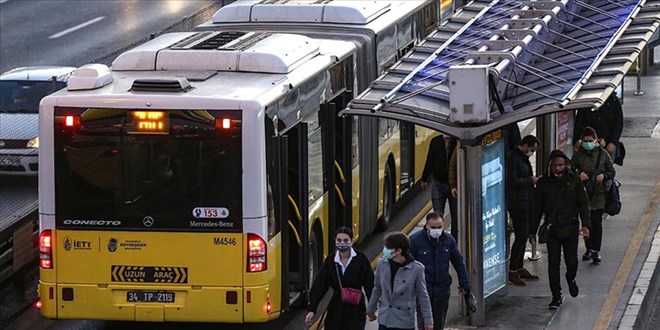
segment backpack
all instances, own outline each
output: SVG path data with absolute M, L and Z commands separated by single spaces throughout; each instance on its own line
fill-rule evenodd
M 606 201 L 604 210 L 609 216 L 614 216 L 620 213 L 622 205 L 620 198 L 620 194 L 619 189 L 621 185 L 619 181 L 613 180 L 609 191 L 606 197 Z

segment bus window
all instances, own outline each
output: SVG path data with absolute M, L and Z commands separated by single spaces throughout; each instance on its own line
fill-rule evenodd
M 401 57 L 411 49 L 413 45 L 413 41 L 414 37 L 413 32 L 413 20 L 412 16 L 407 18 L 401 22 L 397 26 L 397 38 L 398 38 L 397 42 L 399 49 L 399 58 Z
M 57 128 L 55 136 L 56 181 L 55 190 L 57 212 L 56 221 L 59 228 L 82 228 L 101 219 L 113 219 L 113 226 L 95 228 L 203 231 L 242 231 L 242 202 L 240 196 L 242 190 L 241 141 L 241 112 L 232 111 L 135 111 L 120 109 L 105 109 L 55 108 L 56 117 L 71 113 L 81 113 L 79 126 L 72 129 Z M 142 129 L 158 122 L 165 126 L 157 133 L 150 132 L 138 133 Z M 151 122 L 138 121 L 137 114 L 151 114 Z M 216 120 L 229 120 L 230 127 L 217 128 Z M 169 121 L 156 122 L 161 116 Z M 158 221 L 143 221 L 148 217 Z
M 376 53 L 379 69 L 379 74 L 385 72 L 395 62 L 397 53 L 396 38 L 396 26 L 393 26 L 380 33 L 377 37 L 377 55 Z
M 319 126 L 318 113 L 314 113 L 310 118 L 314 118 L 308 122 L 308 176 L 309 198 L 309 203 L 310 205 L 320 197 L 322 196 L 324 190 L 323 173 L 322 142 L 322 135 L 321 126 Z

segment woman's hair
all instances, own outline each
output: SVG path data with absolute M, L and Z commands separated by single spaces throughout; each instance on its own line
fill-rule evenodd
M 404 234 L 400 232 L 393 232 L 389 234 L 384 238 L 384 245 L 389 249 L 401 249 L 403 256 L 407 255 L 410 244 L 408 237 Z
M 593 128 L 589 126 L 585 126 L 582 131 L 582 133 L 581 137 L 590 136 L 596 138 L 597 138 L 597 133 L 594 128 Z
M 344 234 L 348 235 L 351 240 L 353 239 L 353 234 L 352 230 L 348 227 L 344 226 L 342 226 L 338 228 L 337 229 L 335 232 L 335 237 L 339 234 Z

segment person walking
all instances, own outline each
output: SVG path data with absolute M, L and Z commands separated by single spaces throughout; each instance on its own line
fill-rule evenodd
M 539 178 L 533 175 L 532 167 L 529 159 L 536 151 L 539 145 L 539 141 L 534 135 L 528 135 L 523 138 L 517 147 L 507 153 L 506 162 L 506 189 L 507 209 L 513 224 L 515 239 L 510 251 L 509 270 L 508 274 L 509 282 L 515 285 L 522 286 L 526 285 L 525 279 L 538 279 L 539 277 L 530 273 L 523 265 L 526 244 L 527 240 L 534 237 L 534 233 L 530 233 L 529 216 L 533 189 Z
M 433 330 L 433 319 L 429 297 L 426 287 L 424 275 L 424 265 L 417 261 L 408 253 L 410 242 L 407 236 L 400 232 L 394 232 L 387 235 L 384 240 L 383 257 L 378 261 L 375 275 L 374 288 L 367 307 L 367 315 L 370 321 L 378 320 L 380 330 L 415 329 L 415 315 L 417 302 L 419 302 L 425 330 Z M 378 316 L 375 315 L 378 309 Z
M 308 312 L 305 318 L 305 324 L 310 327 L 318 306 L 329 288 L 333 287 L 333 293 L 327 309 L 324 325 L 327 330 L 337 329 L 348 330 L 348 329 L 363 330 L 366 323 L 366 302 L 372 294 L 374 283 L 374 275 L 369 260 L 363 253 L 356 250 L 352 247 L 353 234 L 351 229 L 347 227 L 339 227 L 335 233 L 335 246 L 338 252 L 326 258 L 320 269 L 319 273 L 315 279 L 310 291 L 310 302 L 307 308 Z
M 597 132 L 591 127 L 586 126 L 583 130 L 581 136 L 581 145 L 577 151 L 573 156 L 571 161 L 576 172 L 584 184 L 589 198 L 589 207 L 591 218 L 590 236 L 584 239 L 586 250 L 585 254 L 582 256 L 582 260 L 592 260 L 593 263 L 600 263 L 602 260 L 600 255 L 603 231 L 602 223 L 607 193 L 616 173 L 611 159 L 607 151 L 602 149 L 598 142 Z
M 587 195 L 582 182 L 578 175 L 569 170 L 570 159 L 560 150 L 554 150 L 550 155 L 548 171 L 547 175 L 539 179 L 534 195 L 531 219 L 533 226 L 533 233 L 538 231 L 541 217 L 545 215 L 543 227 L 547 225 L 548 274 L 550 289 L 552 293 L 552 300 L 548 306 L 552 309 L 557 309 L 562 305 L 563 299 L 560 278 L 560 261 L 562 249 L 566 266 L 566 278 L 571 296 L 575 297 L 580 293 L 576 280 L 578 264 L 577 256 L 578 236 L 588 237 L 591 224 Z
M 622 132 L 623 128 L 623 112 L 621 103 L 616 93 L 612 93 L 611 95 L 601 107 L 596 112 L 589 108 L 577 110 L 574 127 L 574 137 L 580 136 L 584 127 L 592 127 L 604 141 L 605 149 L 609 153 L 612 160 L 616 159 L 618 155 L 622 150 L 617 150 Z
M 444 216 L 445 206 L 448 201 L 450 206 L 451 226 L 451 232 L 455 239 L 458 237 L 457 210 L 457 198 L 451 194 L 449 183 L 449 170 L 448 165 L 449 161 L 449 157 L 455 149 L 457 143 L 456 139 L 450 139 L 448 145 L 443 135 L 438 135 L 431 140 L 426 160 L 421 179 L 420 186 L 421 190 L 427 190 L 430 181 L 431 187 L 431 198 L 434 211 Z
M 444 221 L 440 214 L 431 211 L 426 217 L 426 224 L 424 228 L 410 236 L 410 255 L 424 265 L 426 286 L 431 304 L 433 318 L 434 330 L 444 329 L 449 303 L 452 278 L 449 272 L 449 264 L 451 263 L 457 274 L 459 282 L 459 290 L 462 295 L 469 293 L 471 289 L 465 264 L 460 252 L 453 237 L 444 231 Z M 424 321 L 421 308 L 418 308 L 417 315 L 418 329 L 424 329 Z

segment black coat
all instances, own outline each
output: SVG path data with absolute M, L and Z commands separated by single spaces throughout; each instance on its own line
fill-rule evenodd
M 531 197 L 534 187 L 534 183 L 532 178 L 533 172 L 529 157 L 516 147 L 512 150 L 508 152 L 506 160 L 506 196 L 508 209 L 525 210 L 529 210 L 531 206 Z
M 613 143 L 616 145 L 619 141 L 622 133 L 623 125 L 623 113 L 621 103 L 614 93 L 606 102 L 603 106 L 596 111 L 591 111 L 591 109 L 582 109 L 578 110 L 575 120 L 574 135 L 574 142 L 581 136 L 582 130 L 586 125 L 594 128 L 599 138 L 603 138 L 608 143 Z
M 343 287 L 347 287 L 364 290 L 362 302 L 359 306 L 341 302 L 340 286 L 337 273 L 341 274 L 341 268 L 334 260 L 335 254 L 333 253 L 326 258 L 312 286 L 310 294 L 310 303 L 307 310 L 316 313 L 318 305 L 323 298 L 329 288 L 333 287 L 333 295 L 328 305 L 327 314 L 325 318 L 325 329 L 331 330 L 338 329 L 344 330 L 355 329 L 364 330 L 366 319 L 366 303 L 370 298 L 374 285 L 374 274 L 368 259 L 362 252 L 355 251 L 357 255 L 350 261 L 345 272 L 341 277 L 341 283 Z
M 578 175 L 567 169 L 561 180 L 557 180 L 553 173 L 549 170 L 547 175 L 540 178 L 535 189 L 530 220 L 531 224 L 530 233 L 536 233 L 540 224 L 541 217 L 545 214 L 545 221 L 549 223 L 549 232 L 558 237 L 568 237 L 572 235 L 577 235 L 580 228 L 580 219 L 583 227 L 591 227 L 588 197 L 583 184 Z M 550 164 L 555 153 L 565 159 L 567 164 L 571 162 L 564 153 L 556 150 L 551 155 Z
M 434 180 L 443 183 L 448 183 L 448 155 L 443 134 L 435 137 L 431 140 L 426 160 L 421 179 L 424 182 L 428 182 L 430 176 L 432 175 Z

